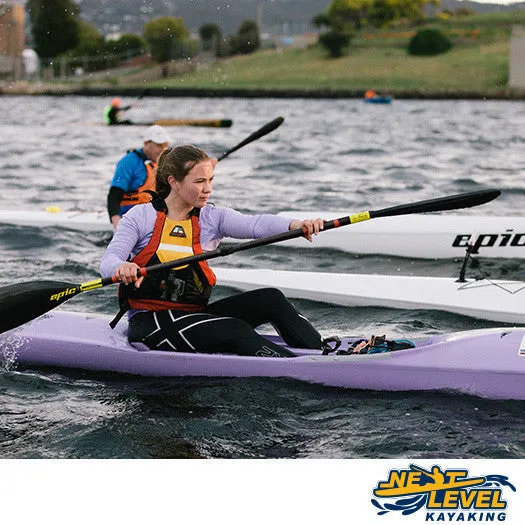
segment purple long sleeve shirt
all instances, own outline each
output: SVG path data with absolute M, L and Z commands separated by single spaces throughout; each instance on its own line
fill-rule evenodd
M 290 219 L 273 215 L 245 215 L 230 208 L 223 208 L 207 205 L 200 210 L 199 221 L 201 230 L 200 238 L 203 251 L 210 251 L 216 249 L 223 238 L 228 237 L 243 239 L 253 239 L 285 232 L 289 229 Z M 148 243 L 152 236 L 157 213 L 151 204 L 145 204 L 135 206 L 122 217 L 111 241 L 100 263 L 100 272 L 103 277 L 111 277 L 118 266 L 138 254 Z

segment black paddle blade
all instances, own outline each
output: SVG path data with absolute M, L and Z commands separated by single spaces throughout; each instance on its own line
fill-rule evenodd
M 400 205 L 370 212 L 370 218 L 374 218 L 401 215 L 452 210 L 466 208 L 480 205 L 491 201 L 501 195 L 501 191 L 497 189 L 490 189 L 473 192 L 464 193 L 455 195 Z
M 8 331 L 34 319 L 39 316 L 51 310 L 75 295 L 80 291 L 80 287 L 74 284 L 56 281 L 43 281 L 37 282 L 33 281 L 14 284 L 0 288 L 0 334 Z
M 223 155 L 219 156 L 217 160 L 219 161 L 225 158 L 234 152 L 246 145 L 266 135 L 274 130 L 280 126 L 284 121 L 284 117 L 277 117 L 277 118 L 266 124 L 256 131 L 254 132 L 238 144 L 224 153 Z

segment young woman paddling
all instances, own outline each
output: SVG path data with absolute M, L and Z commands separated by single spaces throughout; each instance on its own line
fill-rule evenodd
M 164 152 L 160 158 L 156 176 L 156 196 L 151 203 L 136 206 L 124 215 L 101 261 L 100 270 L 105 278 L 114 275 L 123 283 L 118 290 L 122 310 L 129 308 L 129 341 L 145 343 L 150 348 L 175 351 L 283 357 L 291 357 L 294 353 L 258 335 L 254 328 L 268 322 L 274 326 L 289 346 L 304 348 L 322 348 L 321 336 L 305 317 L 301 316 L 279 290 L 267 287 L 208 303 L 216 278 L 206 261 L 156 273 L 146 278 L 137 278 L 137 268 L 164 262 L 215 249 L 224 237 L 243 238 L 256 238 L 280 233 L 289 229 L 303 228 L 308 241 L 323 228 L 323 219 L 291 220 L 272 215 L 244 215 L 229 208 L 220 208 L 207 204 L 212 190 L 214 161 L 201 148 L 185 145 Z

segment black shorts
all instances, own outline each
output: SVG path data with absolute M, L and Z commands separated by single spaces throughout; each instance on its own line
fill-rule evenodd
M 223 353 L 241 355 L 277 357 L 294 357 L 293 352 L 262 337 L 254 329 L 262 324 L 271 323 L 289 347 L 321 349 L 321 336 L 306 318 L 301 316 L 280 290 L 272 288 L 264 288 L 229 297 L 209 304 L 204 310 L 194 313 L 172 310 L 139 312 L 132 316 L 129 323 L 129 341 L 134 342 L 144 342 L 149 348 L 172 351 L 210 353 Z

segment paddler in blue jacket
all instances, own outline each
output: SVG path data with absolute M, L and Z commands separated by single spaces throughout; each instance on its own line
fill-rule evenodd
M 320 334 L 304 316 L 300 315 L 284 295 L 277 289 L 265 288 L 239 294 L 209 303 L 216 277 L 206 261 L 154 273 L 147 278 L 137 278 L 138 268 L 173 260 L 216 249 L 223 237 L 257 238 L 299 228 L 303 228 L 305 237 L 309 240 L 323 228 L 323 219 L 293 220 L 274 215 L 245 215 L 229 208 L 221 208 L 208 204 L 212 189 L 215 161 L 199 148 L 187 145 L 170 149 L 161 155 L 156 175 L 156 197 L 149 203 L 135 206 L 124 215 L 101 261 L 100 270 L 104 277 L 114 276 L 123 283 L 119 288 L 120 312 L 128 311 L 129 326 L 128 337 L 131 342 L 142 342 L 150 348 L 171 351 L 230 354 L 272 357 L 292 357 L 293 353 L 259 335 L 253 328 L 270 322 L 290 347 L 321 349 L 324 345 Z
M 107 125 L 133 125 L 134 123 L 130 120 L 121 120 L 120 115 L 123 112 L 130 109 L 135 105 L 121 106 L 121 99 L 116 97 L 112 100 L 111 104 L 104 109 L 104 119 Z
M 107 208 L 110 219 L 115 229 L 122 217 L 133 205 L 149 202 L 152 196 L 144 191 L 155 189 L 155 175 L 158 160 L 162 152 L 168 148 L 169 136 L 165 129 L 158 125 L 153 125 L 146 130 L 143 136 L 144 144 L 142 148 L 131 150 L 118 162 L 111 184 L 107 199 Z

